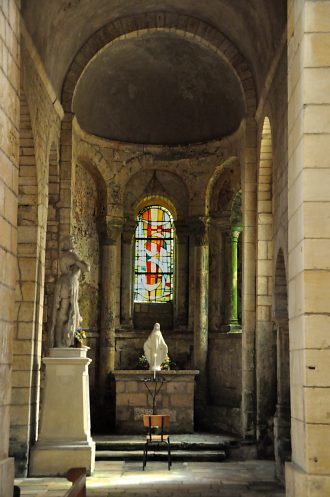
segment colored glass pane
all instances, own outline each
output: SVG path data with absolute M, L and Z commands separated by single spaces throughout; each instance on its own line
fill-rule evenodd
M 168 302 L 173 300 L 173 274 L 174 252 L 173 227 L 173 219 L 169 211 L 163 207 L 159 206 L 151 206 L 142 210 L 138 216 L 138 224 L 136 230 L 135 241 L 135 275 L 134 298 L 135 302 Z

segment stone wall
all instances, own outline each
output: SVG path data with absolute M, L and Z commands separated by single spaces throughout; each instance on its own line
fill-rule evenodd
M 1 302 L 0 315 L 0 438 L 0 495 L 4 497 L 12 497 L 14 473 L 13 459 L 8 458 L 10 411 L 12 372 L 12 344 L 14 331 L 15 309 L 14 304 L 15 298 L 17 232 L 18 159 L 19 155 L 18 145 L 19 123 L 19 63 L 20 59 L 19 40 L 19 7 L 14 0 L 1 2 L 0 9 L 0 234 L 0 298 Z
M 98 228 L 97 224 L 98 200 L 97 187 L 92 177 L 83 166 L 77 164 L 75 174 L 75 186 L 74 191 L 72 233 L 75 240 L 75 248 L 81 258 L 90 264 L 90 271 L 86 273 L 82 276 L 80 287 L 80 311 L 83 318 L 82 326 L 92 331 L 96 331 L 98 327 L 99 307 L 99 291 L 100 251 Z
M 242 384 L 242 366 L 241 333 L 223 333 L 219 334 L 211 333 L 209 339 L 209 352 L 208 356 L 209 368 L 208 376 L 209 386 L 209 393 L 211 409 L 209 422 L 211 431 L 223 431 L 240 434 L 241 432 L 241 406 Z
M 288 271 L 289 293 L 291 408 L 292 464 L 286 466 L 287 496 L 312 497 L 325 497 L 330 494 L 330 425 L 330 397 L 329 362 L 330 357 L 329 312 L 330 276 L 329 254 L 330 240 L 330 156 L 329 152 L 330 114 L 329 86 L 330 76 L 330 54 L 328 48 L 330 41 L 330 1 L 307 1 L 289 0 L 288 5 L 288 79 L 289 83 L 288 126 L 288 152 L 289 156 L 288 179 L 289 201 L 288 211 L 289 259 Z
M 130 371 L 123 371 L 119 370 L 114 373 L 116 385 L 116 430 L 120 433 L 141 433 L 141 427 L 143 427 L 143 414 L 153 413 L 153 402 L 152 395 L 157 384 L 157 388 L 158 394 L 155 398 L 155 409 L 157 414 L 169 414 L 171 426 L 170 433 L 193 433 L 194 429 L 194 385 L 195 377 L 198 372 L 190 370 L 180 371 L 168 371 L 158 372 L 157 374 L 164 382 L 156 384 L 149 380 L 152 378 L 153 373 L 148 372 Z M 146 378 L 150 381 L 144 382 Z
M 23 26 L 21 81 L 20 146 L 19 164 L 18 229 L 18 249 L 16 293 L 17 328 L 15 326 L 13 368 L 13 393 L 11 409 L 11 454 L 15 456 L 16 474 L 26 476 L 28 468 L 29 447 L 37 438 L 40 397 L 40 377 L 42 346 L 42 326 L 44 314 L 45 252 L 47 228 L 56 217 L 52 213 L 48 217 L 49 171 L 53 175 L 57 160 L 56 154 L 59 131 L 60 116 L 56 110 L 56 101 L 52 97 L 41 63 Z M 55 240 L 48 239 L 48 246 L 55 242 L 55 250 L 52 255 L 57 257 L 57 234 L 55 230 Z M 48 252 L 48 272 L 57 268 L 50 261 L 51 252 Z M 54 195 L 54 191 L 50 190 L 50 195 Z M 47 227 L 48 218 L 50 222 Z

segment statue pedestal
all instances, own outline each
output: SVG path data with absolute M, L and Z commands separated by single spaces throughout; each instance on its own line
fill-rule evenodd
M 55 348 L 50 350 L 50 356 L 43 359 L 46 369 L 44 396 L 42 404 L 40 430 L 37 443 L 31 448 L 29 476 L 63 476 L 71 467 L 85 467 L 88 475 L 93 472 L 95 463 L 95 444 L 91 438 L 90 427 L 90 412 L 88 366 L 92 360 L 86 357 L 88 348 Z

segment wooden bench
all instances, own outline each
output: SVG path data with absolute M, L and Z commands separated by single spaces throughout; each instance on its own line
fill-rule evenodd
M 72 487 L 65 493 L 64 497 L 86 497 L 86 468 L 71 468 L 67 473 L 66 477 L 68 481 L 72 482 Z

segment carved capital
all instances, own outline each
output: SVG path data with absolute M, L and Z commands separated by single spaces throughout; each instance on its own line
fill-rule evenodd
M 137 224 L 137 222 L 133 221 L 125 221 L 122 231 L 122 238 L 124 243 L 128 244 L 132 243 L 133 238 L 136 230 Z
M 209 222 L 210 226 L 214 226 L 214 227 L 219 229 L 221 233 L 222 232 L 225 233 L 230 231 L 231 227 L 230 216 L 228 212 L 227 212 L 218 216 L 210 218 Z
M 189 226 L 184 222 L 180 221 L 176 221 L 174 222 L 175 228 L 175 233 L 179 244 L 183 244 L 187 243 L 188 238 L 189 234 Z
M 117 242 L 121 234 L 123 225 L 123 221 L 122 218 L 107 218 L 105 222 L 104 243 L 106 245 L 115 245 Z
M 231 239 L 232 243 L 236 243 L 237 245 L 239 237 L 241 232 L 241 230 L 232 230 L 231 233 Z
M 191 228 L 191 230 L 194 236 L 195 244 L 198 246 L 204 246 L 208 245 L 209 241 L 209 218 L 200 216 L 202 217 L 199 217 L 191 220 L 190 224 Z

